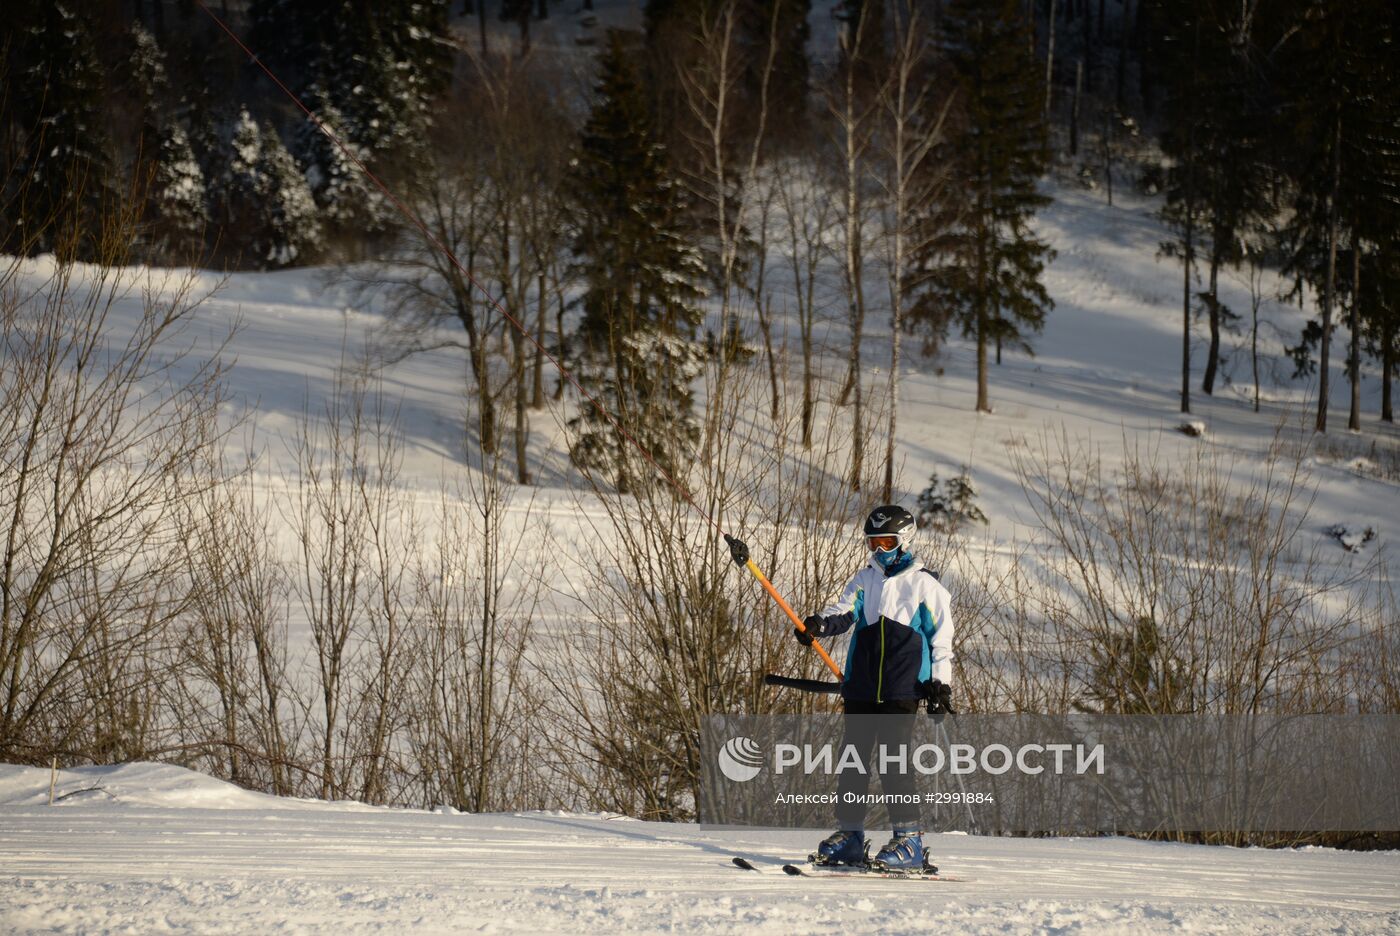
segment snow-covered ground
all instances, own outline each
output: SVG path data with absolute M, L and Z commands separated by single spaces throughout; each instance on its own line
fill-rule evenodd
M 931 837 L 932 851 L 945 871 L 970 879 L 966 882 L 793 879 L 779 873 L 777 863 L 804 855 L 813 846 L 813 833 L 709 830 L 604 816 L 545 813 L 479 816 L 264 797 L 169 765 L 135 764 L 59 771 L 55 806 L 48 807 L 48 770 L 0 766 L 0 931 L 8 933 L 190 933 L 547 932 L 966 933 L 1187 932 L 1392 933 L 1400 931 L 1400 854 L 1221 848 L 1139 842 L 1119 838 L 1036 840 L 947 835 Z M 732 854 L 750 855 L 767 873 L 742 872 L 728 863 Z

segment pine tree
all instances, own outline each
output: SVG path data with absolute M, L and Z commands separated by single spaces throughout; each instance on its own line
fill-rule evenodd
M 686 242 L 686 200 L 668 165 L 664 148 L 655 141 L 625 34 L 613 30 L 600 54 L 596 102 L 584 127 L 568 184 L 575 235 L 573 252 L 584 285 L 579 333 L 581 380 L 622 425 L 669 473 L 682 463 L 685 451 L 699 440 L 690 385 L 703 363 L 703 349 L 696 337 L 701 320 L 699 283 L 705 272 L 700 253 Z M 585 401 L 571 425 L 578 433 L 570 454 L 582 468 L 612 472 L 619 490 L 627 491 L 648 478 L 627 440 Z
M 83 257 L 91 249 L 100 207 L 108 198 L 111 167 L 108 136 L 104 124 L 103 79 L 87 17 L 76 13 L 71 3 L 46 0 L 18 0 L 0 18 L 0 65 L 3 69 L 6 126 L 0 128 L 6 174 L 0 194 L 0 248 L 7 252 L 58 250 Z M 61 232 L 77 233 L 77 241 L 61 240 Z
M 305 168 L 306 182 L 318 208 L 327 236 L 333 240 L 350 239 L 381 231 L 386 224 L 386 208 L 383 197 L 341 147 L 315 123 L 306 120 L 298 126 L 294 139 L 293 153 Z M 309 101 L 322 125 L 363 162 L 369 158 L 369 150 L 351 139 L 343 116 L 325 92 L 317 86 L 309 95 Z
M 1373 200 L 1386 197 L 1370 168 L 1373 159 L 1384 165 L 1388 155 L 1369 133 L 1382 99 L 1374 81 L 1396 54 L 1392 43 L 1376 41 L 1390 32 L 1386 25 L 1393 12 L 1390 5 L 1379 0 L 1348 0 L 1342 3 L 1306 4 L 1293 42 L 1279 66 L 1288 105 L 1280 125 L 1281 135 L 1300 156 L 1291 165 L 1295 193 L 1291 223 L 1287 231 L 1291 257 L 1285 269 L 1299 284 L 1309 282 L 1320 299 L 1320 319 L 1309 322 L 1294 356 L 1310 370 L 1309 345 L 1318 345 L 1318 397 L 1315 431 L 1326 432 L 1330 399 L 1331 341 L 1345 293 L 1352 292 L 1349 273 L 1361 265 L 1348 262 L 1352 251 L 1360 250 Z M 1358 340 L 1359 322 L 1352 317 L 1352 341 Z
M 147 257 L 156 261 L 176 261 L 189 259 L 191 252 L 201 248 L 208 223 L 206 186 L 204 176 L 185 131 L 172 109 L 164 54 L 154 36 L 138 24 L 131 29 L 133 49 L 128 65 L 141 110 L 140 155 L 142 163 L 137 169 L 147 187 L 144 223 Z
M 342 0 L 254 0 L 250 7 L 255 43 L 303 91 L 319 87 L 338 111 L 349 140 L 362 147 L 370 167 L 378 173 L 415 173 L 425 157 L 424 135 L 431 122 L 431 102 L 447 85 L 451 71 L 447 0 L 385 0 L 371 4 Z
M 284 267 L 312 260 L 321 243 L 321 229 L 316 205 L 303 173 L 274 130 L 267 128 L 262 136 L 259 158 L 259 174 L 265 182 L 265 215 L 260 242 L 255 247 L 265 266 L 272 268 Z
M 1188 279 L 1184 300 L 1189 311 L 1194 297 L 1208 318 L 1210 339 L 1201 390 L 1211 396 L 1221 360 L 1221 335 L 1238 317 L 1219 299 L 1218 280 L 1222 266 L 1236 266 L 1242 261 L 1241 234 L 1275 212 L 1276 175 L 1271 169 L 1270 127 L 1277 104 L 1267 80 L 1266 52 L 1279 40 L 1276 30 L 1279 22 L 1223 1 L 1154 0 L 1145 11 L 1166 40 L 1155 49 L 1167 94 L 1167 131 L 1162 138 L 1163 151 L 1174 160 L 1168 174 L 1166 220 L 1182 231 L 1182 242 L 1166 246 L 1166 254 L 1186 256 L 1188 202 L 1192 255 L 1200 238 L 1207 262 L 1207 289 L 1197 293 Z M 1190 316 L 1185 316 L 1183 340 L 1189 340 Z
M 217 224 L 220 250 L 233 261 L 260 268 L 285 266 L 308 259 L 320 245 L 320 229 L 314 199 L 296 162 L 287 151 L 274 129 L 258 125 L 245 106 L 226 129 L 222 170 L 215 182 L 211 196 L 213 222 Z
M 929 207 L 918 222 L 911 280 L 921 289 L 910 313 L 910 327 L 926 329 L 925 349 L 934 346 L 952 319 L 977 343 L 978 411 L 990 411 L 987 352 L 989 345 L 1013 344 L 1030 352 L 1029 334 L 1040 330 L 1052 303 L 1040 279 L 1053 251 L 1030 231 L 1029 222 L 1050 200 L 1036 186 L 1048 163 L 1042 114 L 1044 87 L 1040 68 L 1030 50 L 1022 4 L 1009 0 L 990 4 L 971 0 L 952 0 L 945 9 L 942 38 L 957 90 L 957 108 L 935 161 L 952 167 L 954 182 L 945 188 L 949 195 Z

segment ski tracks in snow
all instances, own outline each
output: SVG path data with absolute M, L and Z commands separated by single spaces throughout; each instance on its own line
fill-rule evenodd
M 242 791 L 173 767 L 93 768 L 67 782 L 103 786 L 109 797 L 76 797 L 52 808 L 40 804 L 47 792 L 47 770 L 0 766 L 0 931 L 10 933 L 195 933 L 570 932 L 927 933 L 1231 932 L 1380 933 L 1400 931 L 1400 854 L 1198 847 L 1107 838 L 1021 839 L 945 835 L 928 837 L 937 864 L 970 882 L 930 885 L 898 880 L 824 880 L 747 872 L 731 866 L 730 856 L 743 853 L 765 868 L 804 857 L 822 833 L 708 830 L 690 826 L 568 814 L 474 815 L 368 808 L 358 804 L 279 800 Z

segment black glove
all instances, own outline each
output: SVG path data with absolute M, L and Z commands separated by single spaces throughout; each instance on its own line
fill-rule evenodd
M 825 622 L 821 616 L 813 614 L 806 617 L 803 622 L 804 631 L 794 628 L 795 639 L 804 646 L 811 646 L 816 637 L 820 636 Z
M 952 705 L 951 687 L 936 679 L 924 682 L 923 687 L 926 704 L 926 710 L 929 715 L 957 714 Z

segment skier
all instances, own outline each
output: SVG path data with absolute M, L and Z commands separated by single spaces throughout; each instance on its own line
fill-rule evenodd
M 952 713 L 950 688 L 953 626 L 949 593 L 940 582 L 907 548 L 917 525 L 911 513 L 896 505 L 875 507 L 864 522 L 864 534 L 871 553 L 869 564 L 854 575 L 836 602 L 804 620 L 805 631 L 793 628 L 797 641 L 809 646 L 815 638 L 837 635 L 853 629 L 841 689 L 846 717 L 842 749 L 853 744 L 867 765 L 878 743 L 890 750 L 910 743 L 919 702 L 926 701 L 930 715 Z M 821 842 L 812 862 L 820 864 L 872 865 L 888 869 L 917 870 L 932 868 L 924 849 L 917 795 L 907 804 L 896 802 L 889 807 L 894 836 L 870 861 L 864 831 L 869 774 L 846 769 L 840 773 L 836 813 L 838 830 Z M 912 774 L 892 772 L 881 775 L 882 790 L 899 798 L 916 793 Z M 847 794 L 855 794 L 856 802 L 847 803 Z

